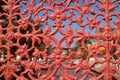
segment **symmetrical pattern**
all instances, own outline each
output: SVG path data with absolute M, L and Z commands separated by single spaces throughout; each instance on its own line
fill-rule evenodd
M 119 76 L 120 76 L 119 66 L 120 62 L 120 15 L 119 8 L 120 0 L 0 0 L 6 5 L 1 5 L 5 13 L 0 13 L 0 71 L 0 76 L 1 80 L 59 80 L 120 80 Z M 79 43 L 81 45 L 75 50 L 74 46 L 78 46 Z

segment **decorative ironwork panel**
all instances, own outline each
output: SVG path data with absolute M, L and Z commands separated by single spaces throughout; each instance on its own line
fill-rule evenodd
M 120 2 L 119 0 L 0 0 L 0 3 L 3 3 L 0 15 L 0 76 L 1 80 L 59 80 L 120 80 L 120 71 L 119 67 L 120 61 L 120 13 L 120 5 L 119 7 Z

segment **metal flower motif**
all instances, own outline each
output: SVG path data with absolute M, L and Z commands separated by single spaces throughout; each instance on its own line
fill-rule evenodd
M 18 19 L 18 23 L 24 30 L 25 28 L 25 31 L 28 26 L 28 19 L 27 18 L 23 18 L 19 20 Z
M 7 40 L 11 40 L 14 36 L 14 34 L 15 33 L 11 32 L 6 34 L 6 38 Z
M 49 16 L 51 18 L 49 19 L 55 20 L 55 24 L 54 22 L 53 27 L 64 27 L 63 23 L 62 25 L 62 20 L 66 20 L 67 19 L 67 15 L 66 14 L 61 11 L 63 10 L 58 9 L 54 11 L 54 13 Z
M 54 63 L 58 69 L 59 68 L 62 62 L 66 59 L 66 55 L 63 54 L 57 55 L 54 53 L 52 55 L 48 56 L 51 61 L 53 61 L 53 65 Z

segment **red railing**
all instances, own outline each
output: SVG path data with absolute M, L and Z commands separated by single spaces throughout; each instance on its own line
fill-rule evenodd
M 1 80 L 41 80 L 120 80 L 119 76 L 120 76 L 119 66 L 120 60 L 119 55 L 120 57 L 120 19 L 119 6 L 120 0 L 60 0 L 5 0 L 1 0 L 0 2 L 5 5 L 1 5 L 2 12 L 0 14 L 0 72 L 0 76 Z

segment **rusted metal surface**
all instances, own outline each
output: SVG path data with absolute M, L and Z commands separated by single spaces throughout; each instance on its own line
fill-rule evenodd
M 14 79 L 19 80 L 103 80 L 120 80 L 119 75 L 119 70 L 117 66 L 120 62 L 120 47 L 119 43 L 120 35 L 120 13 L 114 11 L 119 7 L 115 4 L 119 4 L 120 2 L 119 0 L 63 0 L 59 1 L 51 0 L 28 0 L 30 1 L 24 0 L 0 0 L 6 3 L 2 7 L 5 12 L 0 14 L 0 57 L 0 79 L 10 80 Z M 76 45 L 81 42 L 81 46 L 76 52 L 72 50 L 72 44 Z M 45 49 L 41 50 L 35 44 L 41 45 L 41 43 L 45 43 Z M 97 31 L 93 33 L 86 33 L 86 27 L 89 27 L 91 32 L 94 28 Z M 44 24 L 44 29 L 36 27 L 43 22 Z M 51 45 L 51 42 L 54 43 L 51 53 L 49 53 L 49 49 Z M 92 41 L 89 45 L 86 41 L 93 40 L 91 39 L 95 39 L 94 45 Z M 67 51 L 68 49 L 67 54 L 63 54 L 63 50 L 66 46 Z M 58 32 L 62 36 L 55 36 Z M 99 65 L 98 64 L 102 65 L 96 69 L 95 66 Z M 111 17 L 118 17 L 115 20 Z M 85 53 L 88 54 L 85 59 Z M 99 19 L 100 15 L 103 19 Z M 112 21 L 114 25 L 111 25 L 111 21 Z M 90 58 L 94 59 L 90 62 Z M 77 24 L 73 26 L 72 26 L 74 23 Z M 65 43 L 65 46 L 61 45 Z M 43 14 L 41 17 L 40 13 Z M 76 25 L 79 25 L 78 26 L 76 29 Z M 57 73 L 59 76 L 56 77 Z M 100 27 L 100 22 L 102 25 Z M 76 13 L 77 11 L 77 15 L 75 15 Z M 53 21 L 53 25 L 52 22 L 50 22 Z

